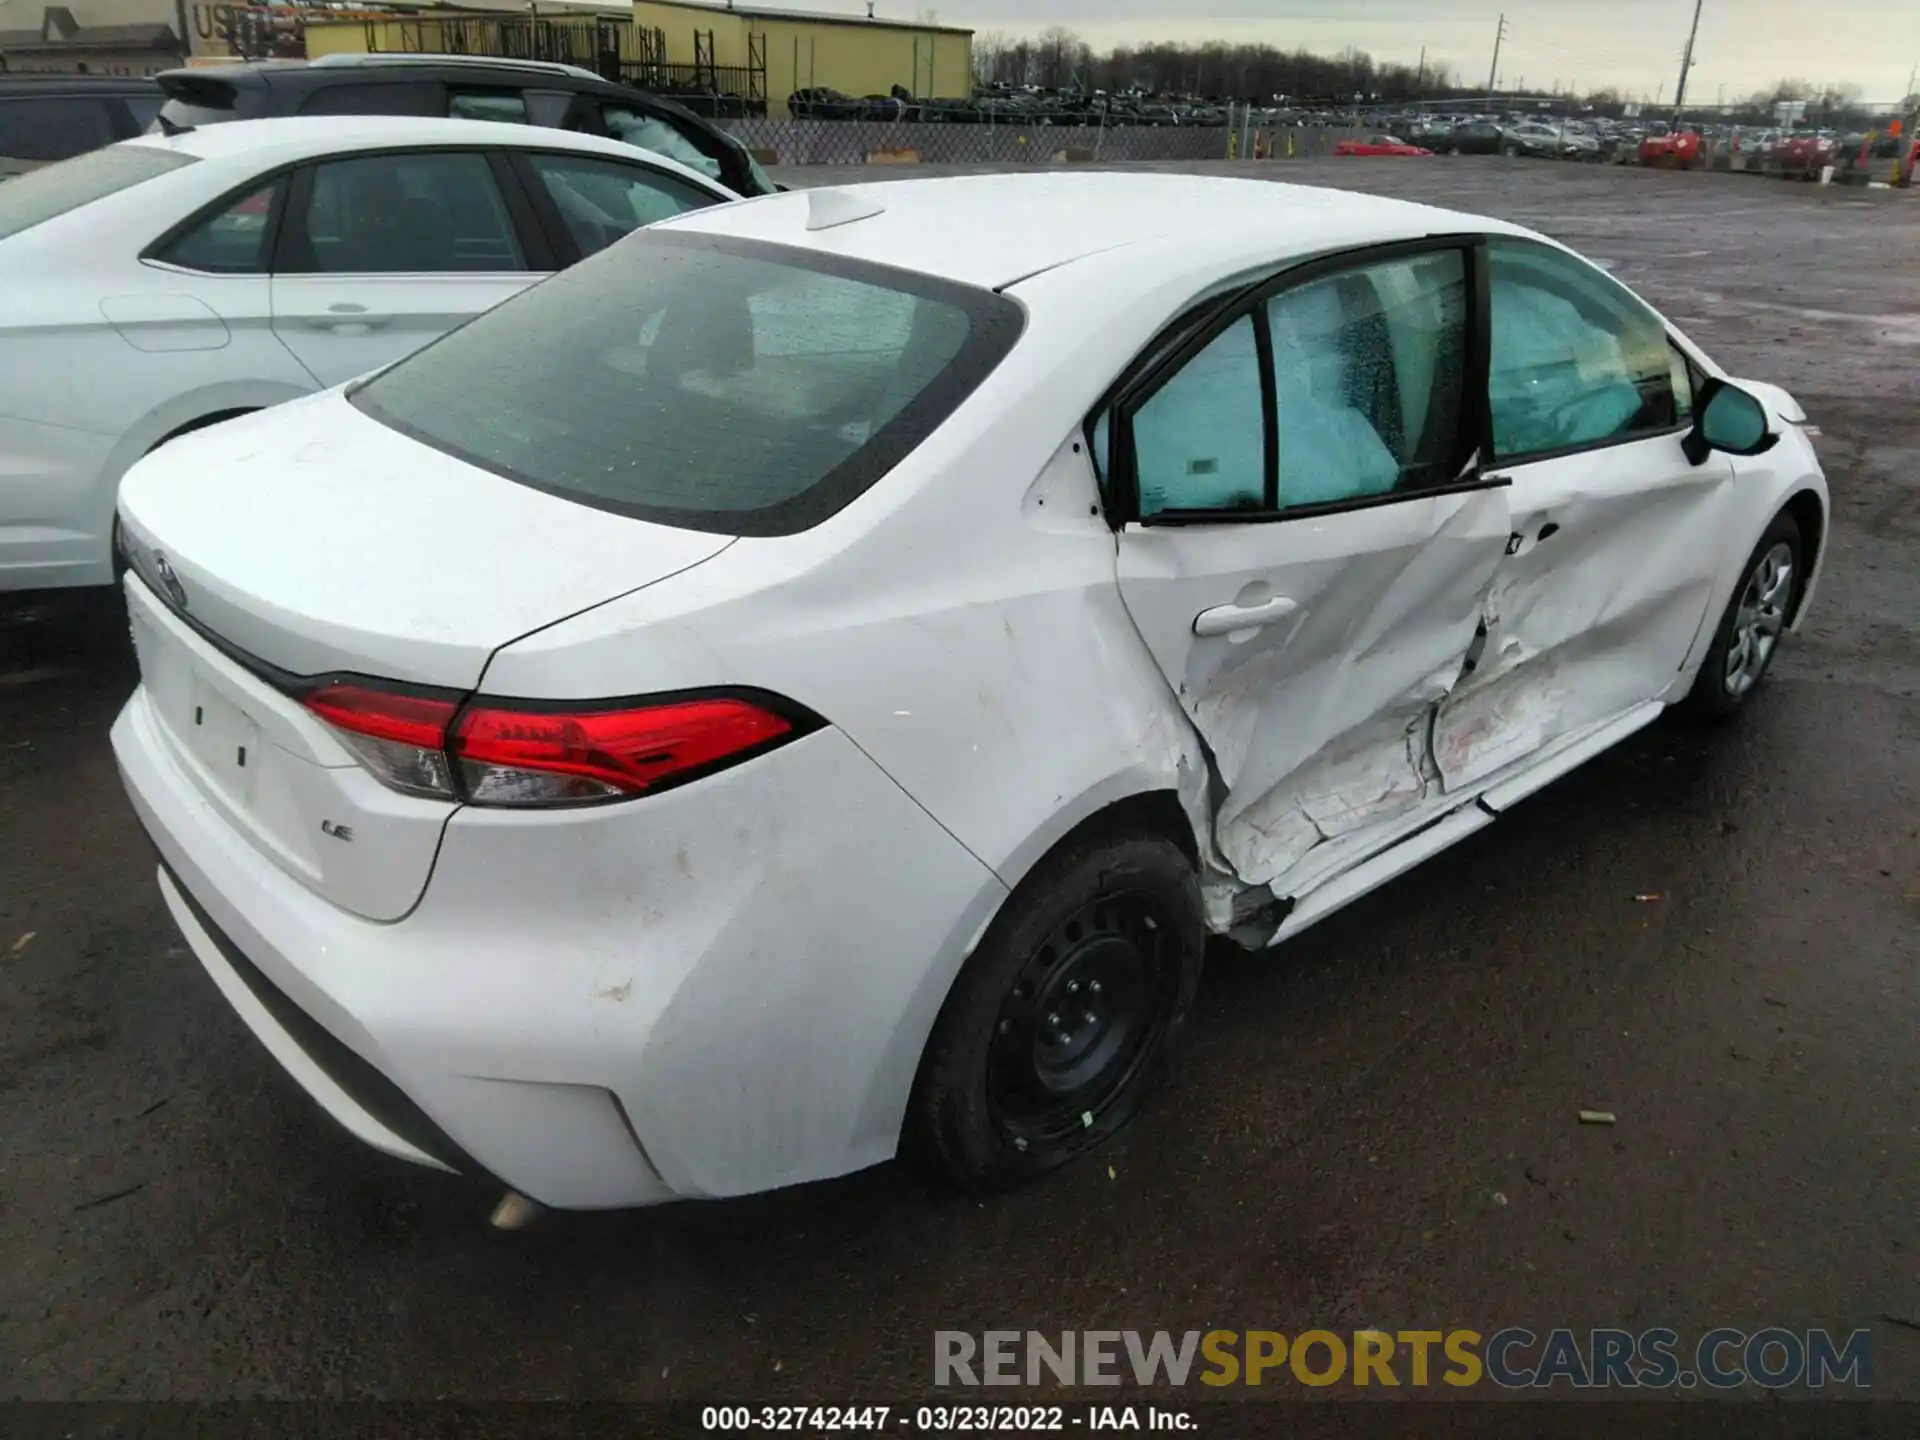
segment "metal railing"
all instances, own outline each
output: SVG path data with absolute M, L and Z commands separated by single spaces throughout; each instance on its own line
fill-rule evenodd
M 616 77 L 625 83 L 674 100 L 703 115 L 716 118 L 764 117 L 767 112 L 764 68 L 744 66 L 674 63 L 646 60 L 622 60 Z

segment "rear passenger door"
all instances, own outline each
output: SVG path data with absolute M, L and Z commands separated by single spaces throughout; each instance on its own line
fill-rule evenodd
M 1312 852 L 1334 842 L 1350 853 L 1439 800 L 1425 753 L 1431 714 L 1459 677 L 1510 533 L 1505 483 L 1477 469 L 1476 444 L 1484 425 L 1483 353 L 1475 341 L 1477 271 L 1468 241 L 1437 241 L 1349 255 L 1291 270 L 1147 361 L 1091 433 L 1118 534 L 1118 586 L 1136 626 L 1210 751 L 1217 781 L 1216 846 L 1240 878 L 1289 898 L 1312 886 Z
M 275 332 L 323 386 L 338 384 L 403 357 L 448 330 L 519 292 L 553 267 L 552 252 L 505 157 L 478 148 L 380 152 L 332 158 L 296 171 L 275 258 L 271 300 Z

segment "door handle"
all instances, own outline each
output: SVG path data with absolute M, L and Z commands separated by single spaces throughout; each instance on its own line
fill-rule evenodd
M 1215 637 L 1263 627 L 1292 615 L 1298 608 L 1297 602 L 1285 597 L 1274 598 L 1248 607 L 1235 604 L 1215 607 L 1201 612 L 1194 620 L 1194 634 L 1204 637 Z
M 355 334 L 384 326 L 392 320 L 393 316 L 371 314 L 361 305 L 342 302 L 330 306 L 325 314 L 306 317 L 304 323 L 307 328 L 319 330 Z

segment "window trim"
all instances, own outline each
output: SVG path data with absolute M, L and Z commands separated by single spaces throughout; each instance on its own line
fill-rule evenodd
M 1089 442 L 1100 415 L 1109 414 L 1108 524 L 1117 531 L 1130 523 L 1148 527 L 1205 524 L 1272 523 L 1333 515 L 1382 505 L 1511 484 L 1510 478 L 1485 474 L 1490 428 L 1487 361 L 1490 354 L 1485 234 L 1450 232 L 1325 253 L 1288 264 L 1228 293 L 1202 323 L 1191 323 L 1192 307 L 1172 324 L 1191 327 L 1177 343 L 1159 352 L 1160 336 L 1148 344 L 1084 421 Z M 1278 418 L 1267 304 L 1293 289 L 1336 275 L 1426 254 L 1460 252 L 1466 296 L 1466 373 L 1454 454 L 1448 468 L 1458 477 L 1448 484 L 1285 508 L 1278 506 L 1277 448 Z M 1229 327 L 1251 315 L 1261 364 L 1266 505 L 1260 509 L 1168 511 L 1141 517 L 1132 426 L 1136 413 L 1192 359 Z
M 502 153 L 524 195 L 530 216 L 537 221 L 558 264 L 554 268 L 565 268 L 586 258 L 533 164 L 536 156 L 597 162 L 636 170 L 701 193 L 708 201 L 706 208 L 722 203 L 721 198 L 704 190 L 699 184 L 640 159 L 557 147 L 529 146 Z
M 1696 427 L 1693 418 L 1661 428 L 1637 431 L 1549 449 L 1501 456 L 1496 450 L 1492 425 L 1490 382 L 1491 335 L 1491 242 L 1481 245 L 1481 261 L 1488 273 L 1482 291 L 1488 305 L 1480 324 L 1488 354 L 1481 390 L 1487 418 L 1483 451 L 1488 466 L 1509 469 L 1600 452 L 1650 440 L 1683 436 Z M 1514 248 L 1546 253 L 1578 264 L 1609 284 L 1656 324 L 1667 347 L 1687 361 L 1690 376 L 1703 371 L 1687 347 L 1681 345 L 1667 321 L 1650 305 L 1612 275 L 1573 252 L 1523 235 L 1502 234 L 1485 237 L 1488 242 L 1496 241 Z
M 166 229 L 139 251 L 136 258 L 143 264 L 173 273 L 219 278 L 266 278 L 272 275 L 296 173 L 304 161 L 292 161 L 262 172 L 226 191 Z M 192 231 L 230 209 L 236 202 L 268 186 L 274 190 L 258 268 L 242 271 L 217 271 L 200 269 L 164 258 L 164 252 Z
M 539 275 L 551 272 L 551 264 L 542 270 L 537 262 L 554 259 L 543 231 L 526 223 L 525 196 L 518 191 L 517 177 L 508 185 L 495 158 L 499 152 L 496 146 L 457 144 L 391 147 L 336 152 L 297 161 L 285 204 L 285 217 L 276 234 L 269 272 L 276 278 L 439 277 L 477 278 L 489 275 Z M 287 263 L 288 237 L 292 229 L 292 217 L 299 216 L 303 224 L 310 210 L 315 174 L 322 165 L 379 158 L 427 155 L 434 154 L 472 154 L 485 162 L 498 191 L 509 224 L 522 252 L 522 266 L 503 270 L 329 271 L 291 268 Z

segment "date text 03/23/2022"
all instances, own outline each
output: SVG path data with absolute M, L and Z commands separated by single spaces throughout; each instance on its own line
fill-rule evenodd
M 1086 1406 L 1033 1405 L 839 1406 L 707 1406 L 702 1409 L 702 1428 L 707 1431 L 824 1433 L 839 1431 L 856 1432 L 959 1433 L 1113 1431 L 1193 1432 L 1199 1427 L 1186 1411 L 1149 1405 Z

